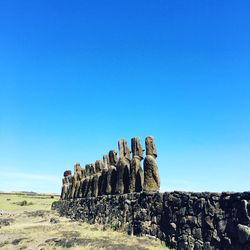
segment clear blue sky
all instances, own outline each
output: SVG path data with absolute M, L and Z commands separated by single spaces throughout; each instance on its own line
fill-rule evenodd
M 140 136 L 143 143 L 146 135 L 154 135 L 158 149 L 158 161 L 162 190 L 215 191 L 250 191 L 250 14 L 250 1 L 220 1 L 216 0 L 192 1 L 169 0 L 147 1 L 55 1 L 51 0 L 33 1 L 1 0 L 0 5 L 0 190 L 28 190 L 46 192 L 60 192 L 62 172 L 66 169 L 73 169 L 73 165 L 77 160 L 83 165 L 99 159 L 111 149 L 116 148 L 118 139 L 124 137 L 129 139 L 134 136 Z

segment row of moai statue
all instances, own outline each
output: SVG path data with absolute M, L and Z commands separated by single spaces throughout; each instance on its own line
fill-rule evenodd
M 71 171 L 68 170 L 64 172 L 64 175 L 61 195 L 61 199 L 69 199 L 82 198 L 95 197 L 103 195 L 116 194 L 121 194 L 133 192 L 142 192 L 140 191 L 154 192 L 159 191 L 160 185 L 160 180 L 156 160 L 157 154 L 154 139 L 151 135 L 145 138 L 146 154 L 143 165 L 143 170 L 141 166 L 141 162 L 144 158 L 143 153 L 144 151 L 140 143 L 140 139 L 137 137 L 131 138 L 132 160 L 131 157 L 131 153 L 127 143 L 126 139 L 120 139 L 118 143 L 119 153 L 119 159 L 118 159 L 116 150 L 110 150 L 108 154 L 103 156 L 103 160 L 97 160 L 95 163 L 89 164 L 82 168 L 79 163 L 76 163 L 74 167 L 74 175 L 71 175 Z

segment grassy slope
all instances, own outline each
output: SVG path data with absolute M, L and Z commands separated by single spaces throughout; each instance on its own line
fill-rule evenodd
M 161 245 L 160 241 L 143 237 L 131 237 L 122 232 L 114 232 L 110 229 L 104 230 L 102 226 L 98 225 L 90 225 L 86 223 L 71 221 L 68 219 L 59 217 L 56 212 L 50 210 L 51 205 L 54 200 L 58 199 L 58 196 L 53 199 L 49 196 L 11 194 L 0 194 L 0 223 L 1 228 L 0 233 L 0 248 L 3 249 L 74 249 L 119 249 L 136 250 L 134 249 L 144 250 L 148 249 L 155 250 L 167 249 L 165 246 Z M 34 205 L 22 206 L 16 204 L 24 200 Z M 51 218 L 59 221 L 55 224 L 50 222 Z M 10 225 L 1 225 L 6 220 L 10 222 Z

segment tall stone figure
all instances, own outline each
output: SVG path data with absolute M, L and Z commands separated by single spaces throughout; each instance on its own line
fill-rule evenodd
M 101 176 L 99 178 L 99 185 L 98 183 L 99 189 L 99 197 L 100 195 L 104 195 L 106 194 L 107 180 L 107 175 L 110 163 L 109 162 L 109 157 L 108 155 L 104 155 L 103 158 L 103 166 Z
M 91 168 L 90 164 L 86 164 L 85 167 L 85 179 L 83 180 L 82 187 L 82 196 L 83 198 L 87 198 L 91 196 L 91 171 L 90 166 Z
M 82 167 L 81 170 L 81 177 L 80 182 L 79 193 L 79 197 L 82 198 L 84 197 L 83 187 L 85 179 L 86 179 L 86 172 L 85 167 Z
M 62 184 L 61 197 L 59 197 L 63 200 L 67 199 L 69 186 L 69 180 L 68 176 L 71 175 L 71 171 L 70 170 L 66 170 L 65 172 L 64 170 L 64 178 L 62 180 Z
M 95 172 L 95 163 L 90 163 L 89 166 L 89 187 L 88 191 L 87 198 L 92 197 L 94 196 L 93 183 L 94 176 Z
M 66 194 L 67 198 L 68 199 L 72 199 L 72 191 L 74 184 L 74 179 L 73 175 L 68 175 L 67 177 L 68 181 L 68 185 L 67 196 Z
M 129 191 L 132 192 L 141 192 L 143 188 L 144 178 L 144 176 L 143 171 L 141 166 L 141 162 L 143 159 L 143 151 L 142 147 L 140 143 L 140 139 L 139 137 L 135 137 L 131 139 L 132 155 L 132 160 L 130 166 L 130 186 Z
M 148 136 L 145 140 L 146 148 L 146 157 L 144 161 L 144 185 L 143 187 L 144 191 L 152 192 L 159 191 L 160 187 L 160 179 L 158 171 L 158 169 L 156 161 L 157 154 L 154 139 L 152 136 Z
M 66 194 L 67 186 L 68 186 L 66 177 L 65 176 L 62 180 L 62 186 L 60 198 L 62 200 L 66 199 Z
M 130 151 L 127 145 L 127 140 L 125 139 L 120 139 L 118 143 L 119 150 L 120 154 L 119 160 L 117 164 L 117 174 L 116 193 L 119 194 L 128 193 L 129 191 L 129 187 L 130 159 Z
M 80 163 L 76 163 L 75 166 L 75 174 L 74 172 L 75 178 L 75 188 L 73 196 L 73 198 L 79 198 L 80 192 L 80 188 L 82 176 L 82 173 Z
M 92 195 L 93 197 L 97 197 L 99 194 L 100 183 L 99 180 L 101 176 L 103 167 L 103 162 L 101 160 L 97 160 L 94 165 L 95 167 L 94 176 L 93 174 L 92 183 Z
M 97 197 L 96 191 L 98 186 L 98 177 L 96 175 L 96 168 L 95 163 L 91 163 L 90 166 L 90 175 L 91 173 L 90 177 L 91 175 L 90 180 L 91 178 L 90 183 L 90 196 L 93 197 Z
M 106 175 L 106 184 L 107 182 L 106 190 L 106 194 L 115 194 L 116 185 L 117 177 L 117 171 L 116 166 L 118 161 L 117 152 L 116 150 L 110 150 L 109 153 L 109 160 L 110 164 L 108 168 L 108 171 Z

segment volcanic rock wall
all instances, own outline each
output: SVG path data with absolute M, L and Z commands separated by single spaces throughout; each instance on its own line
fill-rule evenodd
M 57 210 L 61 215 L 90 223 L 98 223 L 116 230 L 124 230 L 133 235 L 152 235 L 166 242 L 166 245 L 175 249 L 193 249 L 197 250 L 202 249 L 210 250 L 215 249 L 223 249 L 228 250 L 233 249 L 246 250 L 250 250 L 250 192 L 238 193 L 196 193 L 182 192 L 160 193 L 157 192 L 153 193 L 140 192 L 142 193 L 131 193 L 120 195 L 107 195 L 96 197 L 67 200 L 63 200 L 53 203 L 52 208 Z

